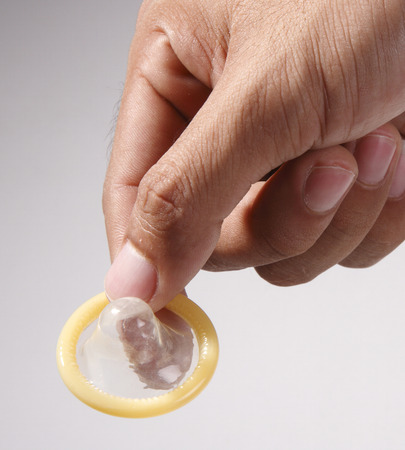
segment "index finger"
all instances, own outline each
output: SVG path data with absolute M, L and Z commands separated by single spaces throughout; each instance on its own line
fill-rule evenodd
M 130 53 L 127 75 L 114 140 L 112 153 L 105 180 L 103 196 L 103 208 L 105 216 L 107 235 L 112 260 L 122 246 L 132 209 L 136 199 L 139 184 L 145 174 L 173 144 L 209 95 L 210 89 L 191 75 L 178 60 L 171 47 L 167 37 L 163 33 L 154 32 L 150 35 L 141 30 L 134 38 Z

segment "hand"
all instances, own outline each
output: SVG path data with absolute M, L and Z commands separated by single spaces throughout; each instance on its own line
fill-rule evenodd
M 399 134 L 391 125 L 382 125 L 405 112 L 405 91 L 403 83 L 405 72 L 405 6 L 401 0 L 352 2 L 342 0 L 332 5 L 326 0 L 308 2 L 227 0 L 196 1 L 192 0 L 153 0 L 145 3 L 140 11 L 136 34 L 130 50 L 127 78 L 118 121 L 113 151 L 105 182 L 104 203 L 107 231 L 113 264 L 106 278 L 106 291 L 112 297 L 134 295 L 150 301 L 154 309 L 162 308 L 205 264 L 224 269 L 249 265 L 259 266 L 258 272 L 272 283 L 287 284 L 306 281 L 336 262 L 359 266 L 379 257 L 403 239 L 403 210 L 402 193 L 396 201 L 388 200 L 390 186 L 401 186 L 401 176 L 404 172 Z M 369 244 L 391 232 L 389 245 L 365 258 Z M 369 161 L 370 147 L 384 161 L 382 169 L 370 177 Z M 358 141 L 354 156 L 340 144 L 368 135 Z M 266 184 L 257 184 L 267 173 L 282 164 L 281 169 Z M 319 255 L 324 262 L 309 270 L 302 270 L 303 263 L 313 265 Z M 324 198 L 318 194 L 322 186 L 330 190 Z M 364 212 L 367 217 L 357 227 L 357 220 Z M 401 173 L 393 181 L 396 166 Z M 329 258 L 330 246 L 335 249 Z
M 343 191 L 339 191 L 337 182 L 342 182 L 344 176 L 356 171 L 356 165 L 351 168 L 352 172 L 347 173 L 348 165 L 343 169 L 346 156 L 346 164 L 354 162 L 338 148 L 311 151 L 298 158 L 287 163 L 263 186 L 255 186 L 224 222 L 219 241 L 209 261 L 209 268 L 216 270 L 254 266 L 259 274 L 271 283 L 285 286 L 306 282 L 337 263 L 352 267 L 366 267 L 373 264 L 392 251 L 405 238 L 405 203 L 403 196 L 405 189 L 405 158 L 402 154 L 403 143 L 397 130 L 391 126 L 383 126 L 352 145 L 358 168 L 357 181 L 349 188 L 342 183 Z M 340 195 L 346 195 L 342 202 Z

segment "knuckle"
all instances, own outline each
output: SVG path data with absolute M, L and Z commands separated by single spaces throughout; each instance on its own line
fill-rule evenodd
M 376 264 L 393 251 L 403 242 L 403 239 L 397 237 L 389 236 L 385 241 L 380 238 L 380 240 L 373 240 L 371 236 L 367 236 L 353 252 L 340 262 L 341 266 L 349 268 L 368 268 Z
M 319 274 L 309 270 L 304 264 L 292 264 L 289 262 L 286 264 L 277 263 L 265 266 L 254 268 L 260 277 L 271 284 L 281 287 L 288 287 L 306 283 L 311 281 Z
M 104 182 L 102 194 L 102 207 L 104 215 L 108 215 L 111 210 L 116 210 L 121 208 L 126 198 L 133 196 L 137 189 L 136 185 L 119 182 L 114 182 L 113 178 L 107 175 Z
M 371 208 L 367 211 L 355 211 L 353 207 L 349 214 L 344 213 L 335 215 L 335 216 L 328 228 L 327 233 L 332 245 L 337 248 L 353 248 L 361 242 L 363 238 L 368 232 L 375 221 L 378 213 Z
M 276 234 L 269 232 L 267 228 L 260 227 L 258 233 L 258 238 L 256 241 L 256 252 L 262 257 L 275 262 L 283 260 L 300 255 L 306 251 L 312 246 L 316 239 L 309 238 L 306 233 L 299 234 L 295 232 L 289 233 L 287 229 L 279 226 Z
M 218 272 L 230 270 L 229 264 L 228 264 L 224 261 L 219 260 L 219 259 L 212 256 L 208 259 L 208 260 L 203 267 L 204 270 L 212 272 Z
M 110 181 L 108 177 L 106 177 L 106 178 L 103 185 L 102 198 L 102 208 L 104 215 L 106 215 L 109 209 L 109 207 L 111 203 L 112 190 L 112 186 Z
M 266 235 L 262 235 L 260 239 L 260 243 L 261 244 L 257 245 L 256 251 L 260 257 L 267 258 L 271 257 L 274 261 L 278 261 L 286 259 L 296 255 L 289 244 L 287 245 L 285 241 L 275 240 L 270 237 Z
M 381 257 L 374 259 L 364 258 L 364 255 L 359 255 L 353 254 L 346 258 L 338 264 L 343 267 L 357 269 L 364 269 L 369 268 L 376 264 L 376 263 L 380 261 Z
M 155 170 L 147 174 L 139 185 L 136 203 L 138 214 L 136 219 L 141 227 L 146 231 L 154 235 L 166 235 L 181 229 L 184 225 L 185 217 L 187 213 L 186 205 L 190 205 L 190 190 L 187 183 L 183 181 L 185 175 L 180 175 L 175 166 L 165 165 L 164 171 L 159 170 Z

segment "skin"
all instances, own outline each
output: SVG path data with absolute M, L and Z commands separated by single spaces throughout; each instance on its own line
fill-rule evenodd
M 105 180 L 103 204 L 112 263 L 104 285 L 110 298 L 129 295 L 147 300 L 156 311 L 182 290 L 199 269 L 224 270 L 252 267 L 268 282 L 284 286 L 307 282 L 337 263 L 350 267 L 369 267 L 391 252 L 405 239 L 405 196 L 399 187 L 405 177 L 401 134 L 405 134 L 405 8 L 404 0 L 309 0 L 148 0 L 142 6 L 129 55 L 128 70 L 110 163 Z M 271 170 L 281 167 L 268 181 L 262 181 Z

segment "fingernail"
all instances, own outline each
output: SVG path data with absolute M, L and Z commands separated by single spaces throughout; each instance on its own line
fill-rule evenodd
M 359 141 L 354 153 L 358 166 L 359 174 L 357 179 L 358 181 L 368 185 L 377 185 L 383 180 L 387 172 L 396 149 L 396 143 L 394 139 L 384 135 L 370 134 Z
M 139 254 L 130 242 L 127 242 L 115 259 L 108 272 L 105 279 L 105 289 L 107 297 L 111 300 L 114 300 L 125 297 L 136 297 L 148 301 L 153 295 L 157 286 L 157 273 L 155 269 L 143 256 Z
M 403 146 L 402 147 L 402 152 L 399 159 L 393 179 L 389 193 L 389 198 L 398 198 L 403 196 L 405 192 L 405 141 L 402 141 Z
M 315 212 L 321 213 L 329 211 L 339 203 L 355 179 L 355 173 L 340 167 L 330 166 L 314 167 L 311 171 L 306 181 L 304 189 L 304 202 L 309 209 Z

